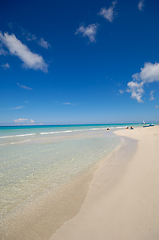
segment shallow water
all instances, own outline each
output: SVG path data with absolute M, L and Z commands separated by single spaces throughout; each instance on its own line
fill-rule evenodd
M 62 205 L 65 209 L 65 199 L 69 198 L 69 191 L 71 195 L 77 189 L 74 185 L 86 180 L 89 173 L 89 169 L 94 169 L 100 162 L 103 157 L 108 155 L 112 151 L 120 144 L 120 139 L 110 131 L 107 131 L 107 126 L 93 126 L 53 127 L 49 126 L 40 128 L 36 127 L 11 127 L 7 129 L 1 129 L 0 136 L 0 179 L 0 194 L 1 192 L 0 210 L 2 226 L 6 226 L 6 230 L 3 229 L 3 239 L 17 239 L 17 237 L 13 238 L 12 231 L 9 233 L 11 227 L 10 223 L 14 221 L 16 223 L 13 227 L 15 232 L 22 228 L 20 219 L 22 215 L 21 212 L 29 217 L 30 221 L 35 223 L 36 210 L 33 215 L 32 209 L 33 211 L 38 205 L 37 212 L 46 205 L 53 204 L 52 208 L 61 208 Z M 57 222 L 58 214 L 54 212 L 54 216 L 49 216 L 52 222 Z M 22 236 L 19 238 L 28 239 Z M 126 126 L 116 126 L 120 128 Z M 28 207 L 28 203 L 32 207 Z M 45 221 L 45 218 L 40 220 Z M 44 213 L 40 215 L 45 215 L 45 211 Z M 28 224 L 25 222 L 24 226 Z

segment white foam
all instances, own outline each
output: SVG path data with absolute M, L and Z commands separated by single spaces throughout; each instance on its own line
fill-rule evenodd
M 0 137 L 0 138 L 4 139 L 2 138 L 10 138 L 15 136 L 10 135 L 12 136 L 4 136 Z
M 37 134 L 35 133 L 31 133 L 29 134 L 24 134 L 16 135 L 2 136 L 0 137 L 1 139 L 8 138 L 19 137 L 32 136 Z
M 21 137 L 30 136 L 37 135 L 34 133 L 29 133 L 31 134 L 27 134 L 15 135 L 17 137 Z
M 49 134 L 53 134 L 62 133 L 66 133 L 73 132 L 73 130 L 66 130 L 66 131 L 52 132 L 41 132 L 40 134 L 44 135 Z M 75 129 L 75 131 L 76 131 L 76 130 Z

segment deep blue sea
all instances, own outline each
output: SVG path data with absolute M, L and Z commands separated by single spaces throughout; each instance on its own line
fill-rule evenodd
M 58 193 L 58 189 L 61 189 L 61 186 L 67 186 L 68 183 L 78 175 L 87 169 L 91 168 L 98 165 L 102 159 L 108 155 L 112 151 L 120 144 L 120 138 L 113 134 L 113 131 L 128 126 L 141 127 L 141 124 L 109 124 L 105 125 L 75 125 L 53 126 L 4 126 L 0 127 L 0 209 L 0 219 L 3 223 L 7 218 L 15 221 L 17 213 L 20 214 L 21 209 L 28 205 L 28 201 L 33 202 L 50 192 L 54 192 Z M 110 131 L 106 130 L 110 127 Z M 3 239 L 7 239 L 3 235 Z

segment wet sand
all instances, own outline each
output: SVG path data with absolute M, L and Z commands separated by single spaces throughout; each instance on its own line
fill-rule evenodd
M 133 130 L 126 129 L 114 132 L 118 135 L 129 138 L 129 140 L 123 138 L 124 145 L 120 150 L 115 152 L 110 158 L 101 165 L 99 169 L 95 172 L 94 177 L 89 187 L 88 193 L 80 210 L 76 216 L 68 221 L 60 228 L 56 232 L 49 240 L 98 240 L 113 240 L 117 239 L 124 240 L 146 240 L 150 239 L 157 240 L 159 239 L 159 126 L 144 128 L 136 128 Z

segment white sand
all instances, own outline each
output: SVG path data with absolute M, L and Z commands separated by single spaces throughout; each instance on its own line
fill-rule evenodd
M 159 239 L 159 126 L 144 128 L 137 128 L 133 130 L 121 130 L 116 132 L 117 135 L 124 136 L 138 140 L 137 148 L 133 156 L 130 158 L 128 153 L 120 151 L 120 157 L 114 155 L 112 161 L 108 160 L 97 170 L 92 181 L 86 198 L 78 214 L 63 225 L 50 239 L 51 240 L 124 240 L 146 240 L 150 239 L 157 240 Z

